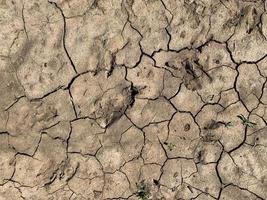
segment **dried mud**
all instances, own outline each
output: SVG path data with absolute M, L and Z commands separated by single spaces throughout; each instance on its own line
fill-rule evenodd
M 267 12 L 266 0 L 50 0 L 0 0 L 0 138 L 0 200 L 106 200 L 111 199 L 150 200 L 260 200 L 267 199 Z

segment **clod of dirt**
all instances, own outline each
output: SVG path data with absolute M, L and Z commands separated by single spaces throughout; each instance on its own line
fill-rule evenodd
M 125 80 L 124 81 L 125 71 L 123 68 L 115 68 L 111 75 L 109 76 L 103 71 L 96 74 L 88 73 L 83 75 L 75 80 L 70 89 L 76 109 L 77 113 L 79 117 L 87 117 L 95 119 L 100 126 L 104 128 L 111 124 L 119 118 L 133 101 L 132 96 L 132 90 L 129 82 Z

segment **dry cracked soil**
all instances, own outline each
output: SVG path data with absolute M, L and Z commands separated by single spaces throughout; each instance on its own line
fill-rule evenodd
M 267 0 L 261 0 L 0 0 L 0 165 L 0 200 L 188 200 L 263 200 L 267 198 Z

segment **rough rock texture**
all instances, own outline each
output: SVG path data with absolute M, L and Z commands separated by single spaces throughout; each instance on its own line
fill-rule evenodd
M 267 198 L 267 0 L 32 0 L 0 0 L 0 178 L 0 200 L 139 200 L 263 200 Z

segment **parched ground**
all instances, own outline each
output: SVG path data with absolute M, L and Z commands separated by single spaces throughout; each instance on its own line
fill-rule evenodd
M 110 199 L 147 200 L 260 200 L 267 199 L 267 1 L 261 0 L 44 0 L 0 0 L 0 200 L 106 200 Z

